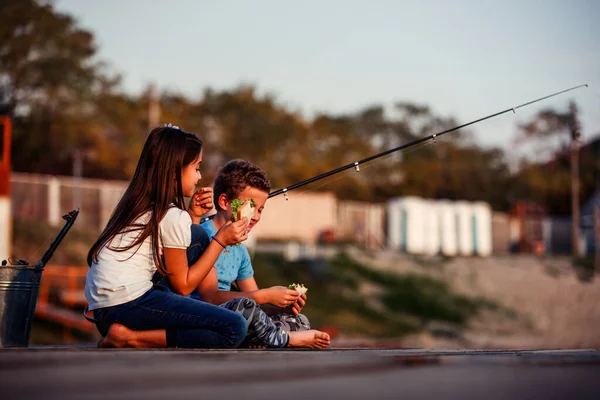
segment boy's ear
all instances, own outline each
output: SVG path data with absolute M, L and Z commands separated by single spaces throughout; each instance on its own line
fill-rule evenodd
M 221 210 L 227 210 L 229 203 L 229 202 L 225 193 L 222 193 L 218 198 L 217 202 Z

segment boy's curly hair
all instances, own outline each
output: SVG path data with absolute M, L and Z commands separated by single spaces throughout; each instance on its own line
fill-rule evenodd
M 271 189 L 271 185 L 264 170 L 248 161 L 237 159 L 229 162 L 219 170 L 215 178 L 213 191 L 214 197 L 214 203 L 218 210 L 222 210 L 218 203 L 218 198 L 224 193 L 229 201 L 235 200 L 246 187 L 252 187 L 260 190 L 269 193 Z

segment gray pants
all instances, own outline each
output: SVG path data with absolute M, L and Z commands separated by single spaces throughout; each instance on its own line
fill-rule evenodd
M 310 325 L 308 320 L 304 315 L 300 314 L 296 316 L 284 313 L 269 317 L 254 300 L 241 297 L 229 301 L 219 306 L 235 312 L 243 316 L 246 320 L 248 324 L 248 332 L 246 341 L 251 344 L 259 344 L 277 348 L 286 347 L 289 341 L 289 336 L 288 332 L 306 330 L 310 329 Z
M 281 326 L 288 331 L 299 331 L 310 330 L 310 324 L 308 319 L 305 315 L 301 314 L 296 316 L 292 314 L 284 313 L 280 313 L 269 317 L 274 324 Z

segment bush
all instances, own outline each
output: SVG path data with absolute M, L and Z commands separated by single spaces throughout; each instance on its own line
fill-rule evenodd
M 452 293 L 444 281 L 416 274 L 397 274 L 379 271 L 357 263 L 344 253 L 329 260 L 317 260 L 289 263 L 279 255 L 257 253 L 254 260 L 255 275 L 260 287 L 298 283 L 304 283 L 309 289 L 308 293 L 309 299 L 305 312 L 315 327 L 322 325 L 334 325 L 343 332 L 368 335 L 375 337 L 396 337 L 419 331 L 429 323 L 436 321 L 463 326 L 484 307 L 492 309 L 497 308 L 495 304 L 480 298 L 470 298 Z M 370 287 L 370 295 L 366 295 L 362 288 L 366 286 Z

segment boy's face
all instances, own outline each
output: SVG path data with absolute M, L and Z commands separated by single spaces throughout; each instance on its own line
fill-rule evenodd
M 238 195 L 238 199 L 241 201 L 253 199 L 255 203 L 254 214 L 249 222 L 248 229 L 249 232 L 260 220 L 262 211 L 264 210 L 265 204 L 268 198 L 268 193 L 256 188 L 252 187 L 247 187 Z M 228 210 L 231 214 L 231 209 L 229 205 Z

